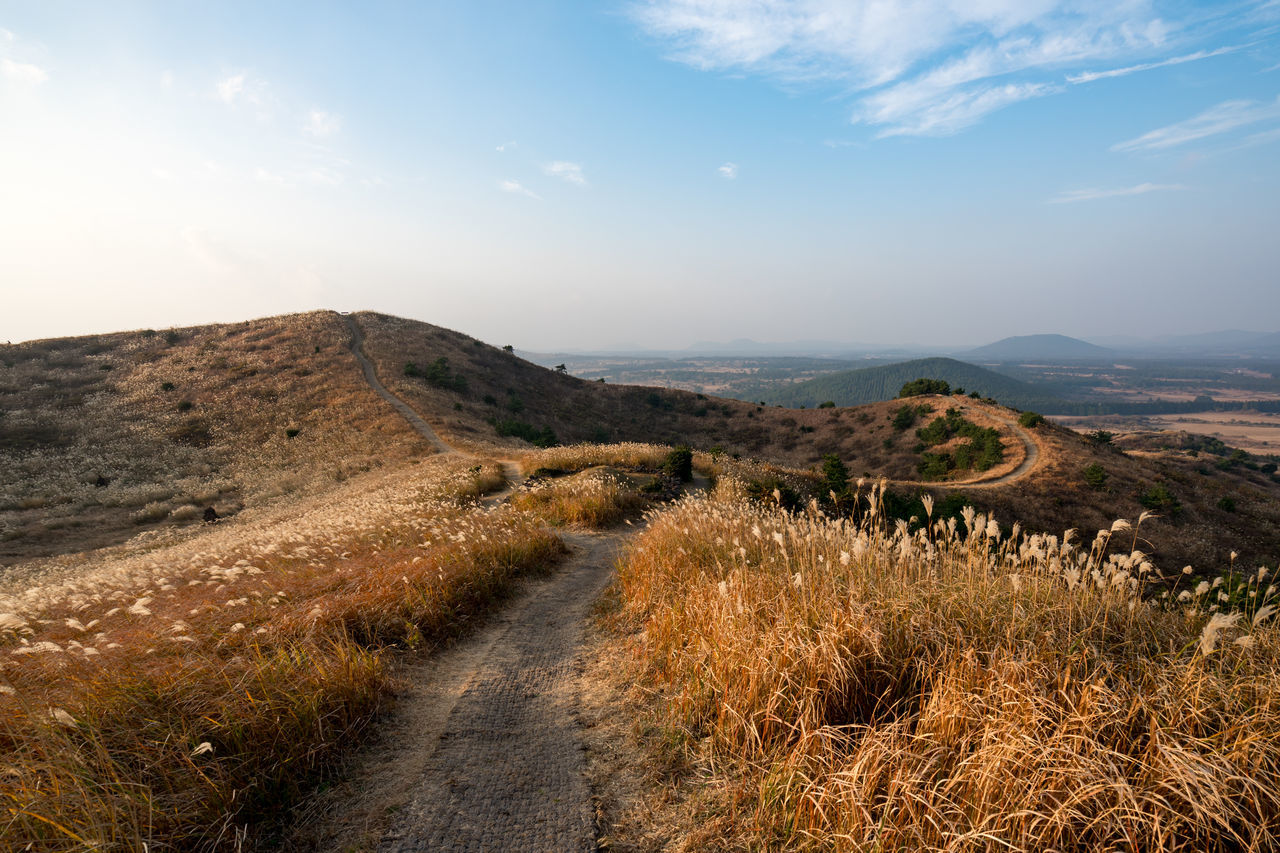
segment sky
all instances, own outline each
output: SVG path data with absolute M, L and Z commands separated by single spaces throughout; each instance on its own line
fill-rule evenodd
M 886 346 L 979 344 L 1011 335 L 1055 332 L 1083 337 L 1280 329 L 1280 0 L 1210 3 L 1145 0 L 708 0 L 209 3 L 0 0 L 0 341 L 222 322 L 318 308 L 382 311 L 456 329 L 496 344 L 536 350 L 674 348 L 705 340 L 824 340 Z

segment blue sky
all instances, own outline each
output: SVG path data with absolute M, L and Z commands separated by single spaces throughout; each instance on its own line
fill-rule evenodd
M 872 344 L 977 344 L 1012 334 L 1141 335 L 1280 325 L 1280 0 L 1210 4 L 1009 0 L 883 2 L 674 0 L 646 2 L 286 3 L 0 2 L 0 340 L 222 321 L 321 307 L 384 310 L 527 348 L 670 347 L 708 339 L 826 339 Z

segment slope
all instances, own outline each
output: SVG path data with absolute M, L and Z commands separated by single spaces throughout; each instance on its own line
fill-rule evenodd
M 839 406 L 852 406 L 895 398 L 904 384 L 917 378 L 944 379 L 955 389 L 959 388 L 995 399 L 1006 405 L 1024 409 L 1050 408 L 1056 401 L 1055 396 L 1032 385 L 975 365 L 949 358 L 927 358 L 880 366 L 838 372 L 800 383 L 776 393 L 773 402 L 791 406 L 814 406 L 826 401 L 833 401 Z
M 1009 337 L 963 353 L 965 358 L 981 362 L 1056 361 L 1105 360 L 1114 357 L 1115 353 L 1109 349 L 1074 338 L 1058 334 L 1040 334 Z

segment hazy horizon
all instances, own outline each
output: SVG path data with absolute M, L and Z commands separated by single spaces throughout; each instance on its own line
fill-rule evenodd
M 322 4 L 0 3 L 0 341 L 242 320 L 321 307 L 394 313 L 532 351 L 684 348 L 701 341 L 836 341 L 864 347 L 962 348 L 1031 333 L 1144 338 L 1241 328 L 1280 313 L 1280 3 L 1096 2 L 881 3 L 810 0 L 740 4 L 695 0 L 579 4 L 553 1 L 528 4 Z

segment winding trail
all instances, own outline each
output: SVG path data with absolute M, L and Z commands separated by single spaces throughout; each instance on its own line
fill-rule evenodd
M 973 479 L 961 481 L 890 481 L 893 485 L 915 487 L 944 487 L 948 489 L 988 488 L 1006 485 L 1019 481 L 1031 473 L 1038 463 L 1040 456 L 1040 446 L 1034 436 L 1014 420 L 993 415 L 996 419 L 1001 420 L 1024 445 L 1024 458 L 1020 464 L 1011 471 L 994 477 Z
M 363 347 L 364 335 L 354 317 L 350 315 L 341 315 L 352 334 L 350 350 L 359 364 L 366 380 L 373 390 L 388 402 L 421 434 L 431 443 L 439 453 L 449 455 L 463 455 L 457 449 L 446 443 L 420 415 L 404 401 L 389 390 L 379 379 L 373 365 L 364 352 Z
M 472 637 L 405 670 L 406 687 L 389 718 L 380 727 L 381 737 L 364 755 L 343 787 L 344 799 L 333 804 L 345 814 L 335 832 L 322 831 L 321 849 L 349 848 L 352 831 L 382 852 L 437 851 L 476 853 L 483 851 L 596 851 L 595 808 L 586 775 L 585 747 L 578 721 L 577 673 L 591 608 L 608 583 L 625 535 L 558 532 L 573 554 L 548 577 L 526 581 L 521 595 L 491 618 Z M 442 454 L 473 457 L 445 442 L 417 412 L 383 385 L 363 350 L 363 333 L 354 317 L 343 316 L 352 335 L 351 350 L 370 385 Z M 511 486 L 485 499 L 491 503 L 504 500 L 521 478 L 516 461 L 500 460 Z

